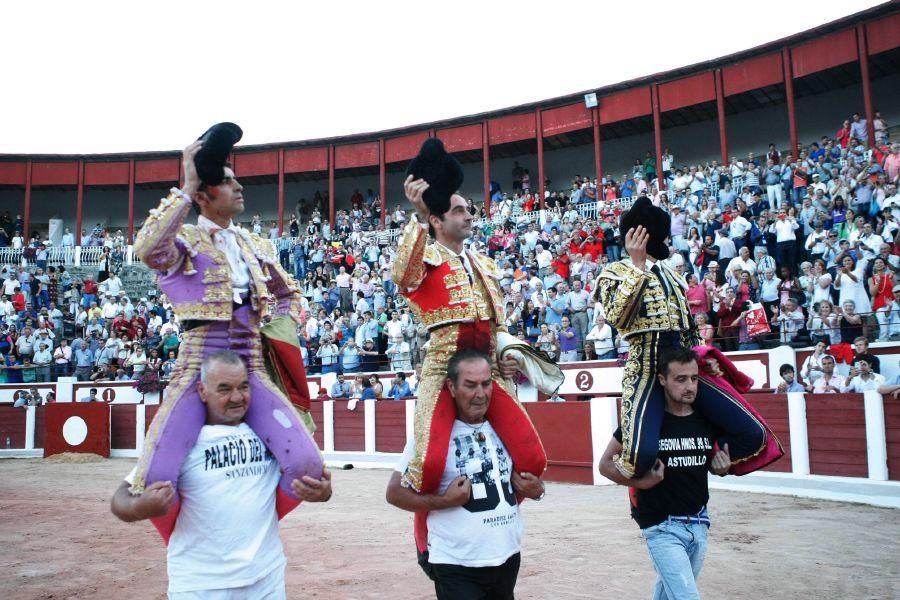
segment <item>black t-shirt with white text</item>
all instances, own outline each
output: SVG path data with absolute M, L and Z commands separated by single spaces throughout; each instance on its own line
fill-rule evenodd
M 696 514 L 709 500 L 707 476 L 714 443 L 718 435 L 718 429 L 697 411 L 687 416 L 676 416 L 666 412 L 663 419 L 659 441 L 658 457 L 665 466 L 663 481 L 648 490 L 631 489 L 632 516 L 642 529 L 659 524 L 668 517 Z M 621 442 L 621 428 L 614 432 L 614 437 Z

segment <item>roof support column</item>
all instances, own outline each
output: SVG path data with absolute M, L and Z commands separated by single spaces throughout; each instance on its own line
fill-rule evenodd
M 133 244 L 134 240 L 134 199 L 135 177 L 135 163 L 134 159 L 129 159 L 129 166 L 128 201 L 128 244 Z M 80 231 L 78 231 L 78 235 L 80 235 Z
M 84 161 L 79 159 L 78 166 L 77 189 L 76 220 L 76 236 L 80 236 L 82 228 L 83 214 L 84 182 Z M 78 244 L 80 244 L 80 237 L 78 239 Z
M 489 144 L 489 126 L 487 121 L 483 121 L 482 126 L 483 160 L 484 196 L 484 208 L 485 216 L 490 218 L 491 200 L 490 158 Z
M 661 125 L 659 101 L 659 93 L 657 84 L 651 84 L 651 97 L 653 121 L 656 161 L 658 188 L 659 192 L 665 190 L 665 182 L 661 174 L 662 141 L 661 140 Z M 652 182 L 647 182 L 648 186 Z
M 858 49 L 858 58 L 860 66 L 865 115 L 867 120 L 867 127 L 870 147 L 875 147 L 874 120 L 874 113 L 872 99 L 870 74 L 869 71 L 867 41 L 864 24 L 859 24 L 856 29 L 857 33 Z
M 600 126 L 599 109 L 595 107 L 591 109 L 593 134 L 594 154 L 595 172 L 598 183 L 598 200 L 602 199 L 600 197 L 602 186 L 602 181 L 603 177 L 602 170 L 602 160 L 601 141 Z
M 790 154 L 795 161 L 799 154 L 798 149 L 799 143 L 796 119 L 792 66 L 790 49 L 785 47 L 782 51 L 783 77 L 785 82 L 791 149 Z
M 32 191 L 32 161 L 30 158 L 26 163 L 26 169 L 25 188 L 24 203 L 23 226 L 24 230 L 20 233 L 27 244 L 29 239 L 28 235 L 30 224 L 31 197 Z M 14 235 L 15 232 L 7 232 Z
M 335 232 L 335 148 L 333 144 L 329 145 L 328 164 L 328 179 L 329 223 L 330 231 Z
M 726 116 L 724 98 L 723 78 L 721 69 L 714 70 L 716 100 L 718 116 L 719 137 L 720 145 L 720 158 L 723 166 L 728 165 L 728 152 L 727 129 Z
M 284 149 L 282 148 L 278 150 L 278 210 L 278 226 L 279 234 L 284 233 L 284 192 L 285 188 L 284 177 Z
M 386 189 L 386 174 L 385 151 L 385 141 L 383 137 L 379 141 L 379 191 L 378 198 L 381 203 L 380 220 L 382 227 L 385 223 L 386 217 L 387 198 Z
M 538 168 L 539 185 L 536 187 L 539 194 L 539 206 L 540 210 L 544 210 L 545 198 L 545 176 L 544 153 L 543 134 L 541 108 L 535 109 L 535 117 L 537 148 Z

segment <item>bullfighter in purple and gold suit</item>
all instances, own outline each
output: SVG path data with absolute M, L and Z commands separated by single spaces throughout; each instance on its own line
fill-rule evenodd
M 219 124 L 184 151 L 185 189 L 174 189 L 148 217 L 135 240 L 135 252 L 146 265 L 160 272 L 159 284 L 172 302 L 185 332 L 166 396 L 147 434 L 144 451 L 137 468 L 132 491 L 139 494 L 147 484 L 157 481 L 170 481 L 177 486 L 180 467 L 205 422 L 205 409 L 197 390 L 203 358 L 219 350 L 230 349 L 242 356 L 248 369 L 252 401 L 244 419 L 278 461 L 283 473 L 277 493 L 279 517 L 298 505 L 290 482 L 305 475 L 319 479 L 323 474 L 323 464 L 317 447 L 284 393 L 268 375 L 264 363 L 259 321 L 271 313 L 273 317 L 296 318 L 299 312 L 300 293 L 294 281 L 280 267 L 269 242 L 233 224 L 231 218 L 243 211 L 242 187 L 225 161 L 232 147 L 241 137 L 240 129 L 234 124 Z M 153 521 L 167 541 L 180 506 L 176 503 L 166 516 Z M 196 225 L 184 224 L 193 203 L 200 215 Z

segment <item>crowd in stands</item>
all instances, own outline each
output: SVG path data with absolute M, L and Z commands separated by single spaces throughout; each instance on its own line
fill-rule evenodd
M 470 248 L 491 255 L 501 268 L 506 303 L 503 318 L 509 331 L 562 362 L 599 359 L 624 359 L 629 347 L 591 299 L 598 273 L 622 257 L 624 236 L 616 225 L 629 200 L 644 195 L 671 214 L 671 254 L 666 263 L 684 277 L 687 296 L 703 343 L 729 350 L 751 350 L 783 344 L 828 348 L 858 340 L 900 340 L 900 224 L 900 143 L 890 144 L 884 120 L 875 123 L 876 144 L 870 144 L 865 120 L 854 114 L 832 137 L 824 136 L 792 153 L 769 145 L 767 152 L 732 158 L 730 163 L 680 164 L 667 149 L 659 162 L 650 152 L 619 178 L 575 176 L 562 190 L 545 181 L 543 208 L 528 170 L 515 163 L 508 192 L 494 184 L 490 209 L 469 200 L 476 225 Z M 297 331 L 309 373 L 341 373 L 341 389 L 327 390 L 328 395 L 400 397 L 414 393 L 415 382 L 395 381 L 389 390 L 360 377 L 351 385 L 342 376 L 379 371 L 411 372 L 422 360 L 429 334 L 414 318 L 389 276 L 397 250 L 397 236 L 381 234 L 404 227 L 412 213 L 401 205 L 385 214 L 386 226 L 380 226 L 382 202 L 370 189 L 365 195 L 355 190 L 347 210 L 337 210 L 334 224 L 327 222 L 327 197 L 319 192 L 311 202 L 301 200 L 280 234 L 278 224 L 253 215 L 244 227 L 270 238 L 280 262 L 298 279 L 304 298 Z M 75 281 L 64 268 L 41 259 L 42 236 L 29 236 L 36 253 L 23 264 L 3 267 L 0 306 L 0 372 L 8 382 L 50 381 L 65 374 L 92 381 L 137 379 L 150 372 L 166 378 L 178 354 L 180 327 L 165 296 L 149 290 L 137 298 L 129 297 L 116 274 L 125 244 L 121 232 L 110 234 L 98 226 L 80 242 L 105 247 L 97 276 Z M 23 244 L 21 216 L 14 220 L 7 214 L 0 218 L 0 243 Z M 750 335 L 746 316 L 753 309 L 764 309 L 771 331 Z M 818 377 L 801 368 L 802 385 L 811 386 Z M 15 231 L 12 239 L 3 238 L 7 228 Z M 75 243 L 67 229 L 64 244 Z

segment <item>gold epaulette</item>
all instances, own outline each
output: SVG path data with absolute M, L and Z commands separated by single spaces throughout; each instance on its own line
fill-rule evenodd
M 471 255 L 474 255 L 476 260 L 484 271 L 490 276 L 499 279 L 502 275 L 502 273 L 495 261 L 487 255 L 476 252 L 471 252 Z
M 428 244 L 425 248 L 423 258 L 423 262 L 432 266 L 439 266 L 443 261 L 439 249 L 433 244 Z
M 197 246 L 201 241 L 201 235 L 200 230 L 196 225 L 188 224 L 184 224 L 179 231 L 179 235 L 183 238 L 185 242 L 192 247 Z

